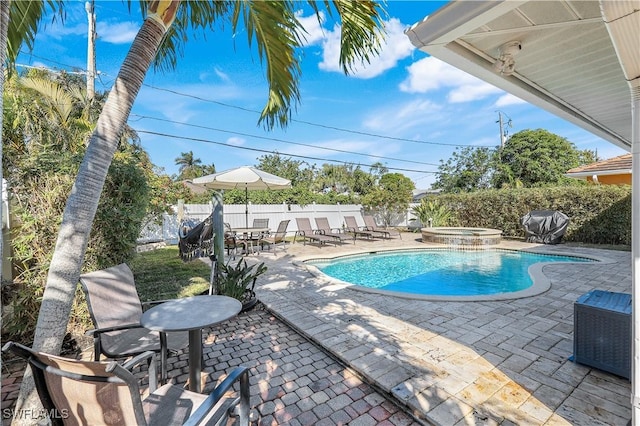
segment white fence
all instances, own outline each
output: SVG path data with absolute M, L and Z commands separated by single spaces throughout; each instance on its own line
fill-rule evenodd
M 310 218 L 313 227 L 315 217 L 327 217 L 331 227 L 339 228 L 344 225 L 344 216 L 355 216 L 359 226 L 365 226 L 362 217 L 364 210 L 361 205 L 336 205 L 314 204 L 304 206 L 283 204 L 264 205 L 251 204 L 247 206 L 243 204 L 223 205 L 223 220 L 233 227 L 245 227 L 245 216 L 250 227 L 255 219 L 269 219 L 270 228 L 275 229 L 281 220 L 289 219 L 290 221 L 287 231 L 292 234 L 297 230 L 295 218 L 302 217 Z M 184 204 L 182 220 L 178 218 L 178 206 L 174 206 L 175 214 L 171 215 L 167 214 L 163 215 L 162 224 L 150 224 L 144 228 L 138 242 L 164 241 L 170 244 L 176 244 L 178 240 L 178 230 L 181 220 L 186 221 L 194 225 L 208 217 L 212 211 L 212 204 Z M 396 218 L 391 225 L 401 227 L 419 227 L 420 225 L 413 217 L 411 213 L 411 207 L 418 204 L 412 204 L 406 214 Z M 377 223 L 382 224 L 382 220 L 377 217 Z

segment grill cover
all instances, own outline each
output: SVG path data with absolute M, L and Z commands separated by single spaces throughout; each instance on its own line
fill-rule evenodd
M 569 224 L 569 217 L 562 212 L 550 210 L 535 210 L 528 213 L 520 219 L 525 232 L 525 237 L 527 242 L 550 244 L 559 244 Z

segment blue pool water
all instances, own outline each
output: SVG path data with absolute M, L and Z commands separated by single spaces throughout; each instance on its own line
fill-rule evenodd
M 517 251 L 499 250 L 464 251 L 460 250 L 419 250 L 421 251 L 376 253 L 326 260 L 307 261 L 328 276 L 350 283 L 375 289 L 425 295 L 465 296 L 486 295 L 519 291 L 529 288 L 533 283 L 528 272 L 529 266 L 539 262 L 592 262 L 592 259 L 576 257 L 537 254 Z

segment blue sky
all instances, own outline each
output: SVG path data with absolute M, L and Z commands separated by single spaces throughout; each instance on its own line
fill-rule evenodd
M 264 71 L 257 54 L 249 50 L 245 33 L 232 34 L 228 27 L 191 41 L 187 46 L 176 70 L 162 73 L 150 70 L 133 108 L 128 124 L 137 130 L 153 162 L 169 174 L 177 173 L 176 159 L 181 153 L 190 151 L 205 164 L 215 164 L 217 172 L 243 165 L 256 165 L 260 156 L 275 152 L 311 164 L 358 164 L 367 171 L 372 163 L 381 162 L 393 172 L 400 172 L 412 179 L 418 188 L 428 188 L 434 179 L 440 160 L 446 161 L 457 146 L 496 146 L 500 144 L 498 117 L 500 111 L 506 123 L 510 119 L 509 135 L 525 129 L 543 128 L 566 138 L 580 149 L 597 150 L 599 157 L 608 158 L 623 154 L 623 150 L 580 128 L 443 63 L 414 48 L 402 31 L 447 3 L 427 1 L 388 1 L 387 39 L 381 55 L 349 76 L 343 76 L 337 62 L 339 32 L 334 21 L 326 18 L 322 24 L 301 9 L 300 16 L 308 31 L 307 44 L 302 51 L 301 101 L 288 128 L 267 131 L 256 123 L 268 95 Z M 74 71 L 86 69 L 87 41 L 87 17 L 83 1 L 68 3 L 65 25 L 48 21 L 39 32 L 33 53 L 24 52 L 18 59 L 18 64 Z M 96 62 L 100 75 L 96 83 L 96 90 L 109 90 L 142 20 L 135 1 L 130 14 L 124 2 L 97 0 L 95 5 L 97 24 Z

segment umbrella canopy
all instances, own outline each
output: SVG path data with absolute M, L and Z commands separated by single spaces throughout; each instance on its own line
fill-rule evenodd
M 291 188 L 291 181 L 263 171 L 250 166 L 242 166 L 237 168 L 193 179 L 192 183 L 213 189 L 245 189 L 245 219 L 246 225 L 248 228 L 248 190 L 274 190 Z

